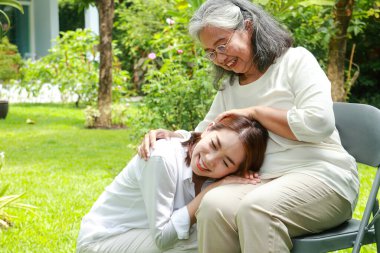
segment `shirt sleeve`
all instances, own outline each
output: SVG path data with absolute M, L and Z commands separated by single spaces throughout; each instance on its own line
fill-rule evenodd
M 202 132 L 206 129 L 209 124 L 213 122 L 216 117 L 221 113 L 227 110 L 223 99 L 223 91 L 218 91 L 208 112 L 203 120 L 204 121 L 201 121 L 195 129 L 196 132 Z
M 187 239 L 188 237 L 190 226 L 190 217 L 182 209 L 174 210 L 174 197 L 175 197 L 178 174 L 177 168 L 165 162 L 163 158 L 159 156 L 153 156 L 147 161 L 142 161 L 145 165 L 141 177 L 140 185 L 145 203 L 149 224 L 151 230 L 157 247 L 163 250 L 168 248 L 174 244 L 179 239 Z
M 191 137 L 191 133 L 188 131 L 180 129 L 181 130 L 176 130 L 175 133 L 177 133 L 181 135 L 182 137 L 181 143 L 182 142 L 188 141 Z
M 335 128 L 335 120 L 333 110 L 333 104 L 331 96 L 331 84 L 324 72 L 313 55 L 305 49 L 301 48 L 297 48 L 300 53 L 294 60 L 290 65 L 288 73 L 290 80 L 290 85 L 295 96 L 294 105 L 287 113 L 287 117 L 290 128 L 299 141 L 319 143 L 332 134 Z
M 178 239 L 187 239 L 189 238 L 190 218 L 190 217 L 187 206 L 185 206 L 175 211 L 172 215 L 172 222 L 175 229 L 177 233 L 178 237 Z

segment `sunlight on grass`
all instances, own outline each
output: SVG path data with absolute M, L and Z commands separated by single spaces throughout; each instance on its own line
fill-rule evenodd
M 17 209 L 8 211 L 19 218 L 13 220 L 14 224 L 12 228 L 0 233 L 0 253 L 26 252 L 51 253 L 60 253 L 75 252 L 75 245 L 81 219 L 88 211 L 99 195 L 125 165 L 135 153 L 130 144 L 136 140 L 131 141 L 132 134 L 129 129 L 117 130 L 89 130 L 84 128 L 84 119 L 83 110 L 67 105 L 17 105 L 11 104 L 7 120 L 0 120 L 0 151 L 5 151 L 6 161 L 5 165 L 0 174 L 0 185 L 9 184 L 8 194 L 17 194 L 25 192 L 22 202 L 37 206 L 36 215 Z M 360 196 L 354 216 L 359 217 L 363 211 L 375 173 L 375 169 L 363 165 L 359 165 L 361 188 Z M 376 252 L 376 246 L 364 246 L 361 252 Z M 35 124 L 26 124 L 28 118 L 33 120 Z M 347 253 L 351 250 L 339 251 L 339 253 Z

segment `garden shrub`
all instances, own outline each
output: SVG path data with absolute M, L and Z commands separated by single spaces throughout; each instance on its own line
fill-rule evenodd
M 270 1 L 266 0 L 255 0 L 254 2 L 258 3 L 267 11 L 271 14 L 292 33 L 294 40 L 294 46 L 301 46 L 306 48 L 312 52 L 316 57 L 324 68 L 327 63 L 329 41 L 333 31 L 332 5 L 336 2 L 333 0 L 315 1 L 291 0 L 287 1 L 275 0 Z
M 147 71 L 146 66 L 144 63 L 151 50 L 151 45 L 152 36 L 162 31 L 166 23 L 162 22 L 168 15 L 169 10 L 174 8 L 173 6 L 176 1 L 170 0 L 152 0 L 148 1 L 140 0 L 129 0 L 121 2 L 121 4 L 116 5 L 115 14 L 113 37 L 118 47 L 122 53 L 120 58 L 123 68 L 124 69 L 128 70 L 132 77 L 133 88 L 137 91 L 141 93 L 141 87 L 144 81 L 144 77 Z
M 59 9 L 59 31 L 65 32 L 63 31 L 75 30 L 79 28 L 84 28 L 85 26 L 85 12 L 83 7 L 79 1 L 67 0 L 60 0 L 58 1 Z
M 10 43 L 7 37 L 3 37 L 0 44 L 0 81 L 7 81 L 11 79 L 17 79 L 19 76 L 19 68 L 20 68 L 22 64 L 22 60 L 20 55 L 16 46 Z
M 354 16 L 360 26 L 356 30 L 360 29 L 360 33 L 354 33 L 348 45 L 349 49 L 356 43 L 356 49 L 354 57 L 354 62 L 360 66 L 360 74 L 358 80 L 352 88 L 349 101 L 352 102 L 370 104 L 380 108 L 380 92 L 379 94 L 380 86 L 380 47 L 378 38 L 380 31 L 380 0 L 371 1 L 373 0 L 364 0 L 362 1 L 356 2 L 356 11 L 354 12 Z
M 166 7 L 166 16 L 161 17 L 160 23 L 157 27 L 161 29 L 151 35 L 148 44 L 148 48 L 145 49 L 148 53 L 141 65 L 146 72 L 142 88 L 144 96 L 140 110 L 144 111 L 136 124 L 140 124 L 148 122 L 150 127 L 154 128 L 158 127 L 172 129 L 182 129 L 193 130 L 204 117 L 208 110 L 214 97 L 215 91 L 212 85 L 212 76 L 210 68 L 210 63 L 203 56 L 203 49 L 195 44 L 191 37 L 188 35 L 187 26 L 192 13 L 190 5 L 184 1 L 172 1 Z M 146 118 L 140 118 L 146 115 Z
M 56 39 L 56 44 L 49 52 L 49 54 L 36 61 L 28 60 L 25 65 L 21 70 L 22 77 L 20 85 L 25 88 L 34 95 L 38 94 L 44 84 L 49 83 L 57 86 L 62 94 L 73 94 L 77 95 L 77 105 L 81 102 L 88 104 L 95 104 L 97 100 L 99 75 L 99 54 L 97 49 L 99 38 L 94 33 L 89 30 L 78 29 L 75 31 L 62 32 L 60 37 Z M 128 92 L 128 84 L 129 77 L 128 72 L 122 70 L 119 62 L 116 56 L 118 51 L 114 49 L 113 76 L 113 99 L 116 100 Z
M 355 43 L 364 47 L 364 50 L 356 50 L 355 61 L 360 67 L 360 74 L 358 79 L 351 91 L 350 102 L 370 104 L 380 108 L 380 69 L 380 47 L 378 41 L 378 35 L 380 32 L 379 22 L 374 17 L 361 35 L 355 37 L 349 46 Z
M 356 43 L 356 50 L 354 56 L 353 62 L 358 64 L 362 70 L 353 88 L 352 92 L 348 94 L 352 101 L 374 104 L 380 105 L 380 96 L 376 92 L 379 86 L 377 81 L 378 77 L 378 62 L 376 57 L 377 34 L 379 33 L 378 24 L 380 17 L 380 0 L 364 0 L 355 2 L 354 9 L 350 23 L 347 32 L 347 50 L 346 54 L 347 62 L 346 68 L 345 83 L 347 90 L 351 90 L 348 86 L 358 67 L 354 67 L 349 74 L 349 60 L 353 43 Z M 265 0 L 254 0 L 271 13 L 292 32 L 295 42 L 295 46 L 302 46 L 311 51 L 318 60 L 322 67 L 326 70 L 328 62 L 329 43 L 331 38 L 334 34 L 334 21 L 333 12 L 336 1 L 332 0 L 315 1 L 311 0 L 291 0 L 287 1 L 275 0 L 271 1 Z M 375 52 L 374 57 L 370 57 L 371 52 Z M 366 33 L 371 36 L 362 35 Z M 367 62 L 370 58 L 371 63 Z M 376 40 L 372 42 L 371 39 Z
M 116 103 L 117 104 L 112 104 L 111 124 L 113 128 L 124 128 L 128 119 L 129 115 L 128 114 L 128 104 L 124 104 Z M 87 106 L 85 110 L 84 109 L 85 119 L 85 127 L 88 128 L 96 128 L 95 123 L 98 117 L 100 117 L 100 113 L 98 109 L 93 106 Z
M 148 72 L 147 78 L 149 83 L 143 86 L 143 91 L 147 93 L 143 100 L 143 105 L 147 107 L 153 114 L 149 116 L 152 123 L 170 129 L 180 129 L 193 130 L 204 117 L 210 106 L 214 96 L 215 92 L 211 84 L 209 72 L 207 68 L 200 68 L 194 71 L 194 75 L 191 79 L 185 69 L 180 64 L 176 64 L 169 60 L 165 60 L 164 67 L 159 70 L 152 70 Z

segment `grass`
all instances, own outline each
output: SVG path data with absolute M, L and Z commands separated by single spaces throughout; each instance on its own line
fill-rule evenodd
M 89 130 L 84 128 L 84 111 L 68 105 L 11 104 L 7 120 L 0 120 L 0 152 L 4 150 L 6 157 L 6 163 L 0 174 L 0 185 L 9 184 L 9 188 L 6 195 L 26 193 L 21 202 L 37 206 L 36 214 L 29 213 L 16 209 L 7 211 L 19 217 L 13 219 L 14 225 L 11 229 L 0 232 L 0 253 L 25 253 L 32 252 L 45 253 L 74 252 L 81 219 L 89 210 L 99 195 L 125 165 L 130 158 L 135 154 L 134 142 L 131 138 L 132 134 L 129 129 L 115 130 Z M 358 217 L 363 211 L 375 170 L 367 166 L 359 165 L 360 180 L 362 185 L 358 206 L 355 211 L 354 216 Z M 376 248 L 372 246 L 364 246 L 361 252 L 376 252 Z M 26 124 L 27 119 L 33 120 L 36 124 Z M 351 252 L 347 250 L 338 252 Z
M 83 110 L 65 105 L 11 105 L 7 120 L 0 120 L 0 150 L 5 152 L 6 160 L 5 166 L 0 173 L 0 185 L 10 184 L 6 195 L 22 193 L 27 193 L 20 201 L 37 206 L 36 215 L 18 210 L 8 210 L 13 214 L 19 217 L 13 220 L 14 227 L 0 233 L 0 252 L 6 253 L 33 252 L 74 252 L 76 240 L 81 219 L 99 195 L 125 165 L 135 152 L 130 145 L 128 129 L 118 130 L 89 130 L 84 128 L 84 117 Z M 26 124 L 27 119 L 33 120 L 36 124 Z

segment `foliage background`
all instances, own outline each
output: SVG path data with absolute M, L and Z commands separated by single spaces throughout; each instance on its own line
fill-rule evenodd
M 380 1 L 357 1 L 358 12 L 357 13 L 357 22 L 361 24 L 362 32 L 358 34 L 354 34 L 349 42 L 349 49 L 355 43 L 358 49 L 356 51 L 355 60 L 360 68 L 360 75 L 357 82 L 351 91 L 349 99 L 350 102 L 354 102 L 370 104 L 380 108 L 380 45 L 378 40 L 380 32 L 380 17 L 379 13 L 374 11 L 380 9 Z
M 28 59 L 20 71 L 22 76 L 19 85 L 34 95 L 39 93 L 45 83 L 49 83 L 57 86 L 62 94 L 76 95 L 76 105 L 78 106 L 80 102 L 91 104 L 95 103 L 97 97 L 99 77 L 99 54 L 97 49 L 99 38 L 90 30 L 78 29 L 74 31 L 61 32 L 61 37 L 56 38 L 55 45 L 49 50 L 49 54 L 36 61 Z M 127 92 L 128 79 L 129 77 L 128 72 L 121 69 L 117 55 L 117 49 L 115 52 L 113 74 L 114 78 L 113 95 L 116 100 L 122 94 Z

